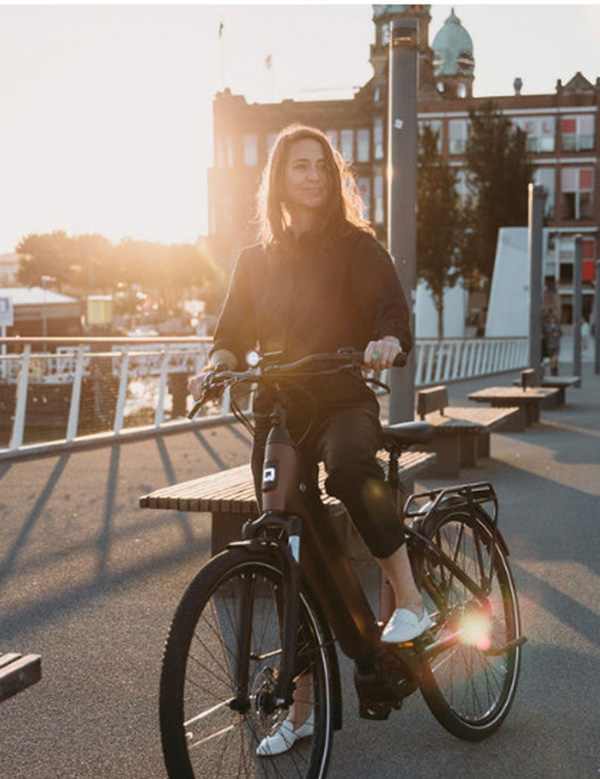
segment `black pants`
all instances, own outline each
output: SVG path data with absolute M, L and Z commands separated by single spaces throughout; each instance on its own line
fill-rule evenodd
M 395 505 L 389 485 L 385 482 L 383 472 L 375 456 L 381 447 L 382 439 L 378 403 L 373 395 L 356 404 L 331 408 L 317 413 L 308 436 L 300 440 L 309 419 L 301 412 L 290 412 L 288 422 L 293 439 L 298 441 L 303 462 L 315 489 L 319 462 L 323 461 L 328 475 L 325 485 L 327 493 L 339 499 L 346 507 L 360 534 L 373 555 L 379 558 L 386 558 L 398 549 L 405 541 L 403 525 Z M 256 488 L 259 495 L 266 438 L 269 430 L 268 416 L 259 415 L 257 419 L 255 440 L 252 455 L 252 469 Z

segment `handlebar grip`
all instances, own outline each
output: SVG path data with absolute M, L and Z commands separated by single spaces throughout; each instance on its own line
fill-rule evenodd
M 187 419 L 193 420 L 195 416 L 202 406 L 204 401 L 201 398 L 200 400 L 196 402 L 191 410 L 187 415 Z
M 403 367 L 406 365 L 408 358 L 408 354 L 404 352 L 400 352 L 394 360 L 392 367 Z

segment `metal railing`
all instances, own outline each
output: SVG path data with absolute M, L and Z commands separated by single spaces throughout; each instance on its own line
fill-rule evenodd
M 16 338 L 0 340 L 8 349 L 0 355 L 0 460 L 23 454 L 36 454 L 113 439 L 175 431 L 191 424 L 184 415 L 192 403 L 186 392 L 187 377 L 199 373 L 205 364 L 211 339 L 206 337 L 183 338 L 41 339 Z M 528 347 L 526 338 L 419 340 L 416 345 L 415 386 L 420 387 L 519 369 L 527 365 Z M 202 426 L 230 420 L 229 397 L 225 396 L 221 404 L 211 406 L 194 424 Z

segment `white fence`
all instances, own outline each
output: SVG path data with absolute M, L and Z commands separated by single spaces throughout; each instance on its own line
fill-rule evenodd
M 6 339 L 9 350 L 19 350 L 0 354 L 0 460 L 22 454 L 33 454 L 122 437 L 145 435 L 177 429 L 190 424 L 184 414 L 191 403 L 186 392 L 187 376 L 198 373 L 205 363 L 210 342 L 209 338 L 155 339 Z M 415 386 L 420 387 L 519 369 L 527 365 L 528 343 L 526 338 L 506 339 L 485 339 L 417 340 Z M 207 424 L 230 419 L 228 399 L 222 405 L 210 407 L 196 424 Z

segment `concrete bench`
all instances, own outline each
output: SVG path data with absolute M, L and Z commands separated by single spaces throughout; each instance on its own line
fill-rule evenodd
M 242 525 L 248 520 L 258 517 L 258 507 L 254 494 L 254 486 L 250 466 L 247 464 L 160 489 L 140 497 L 139 505 L 143 508 L 199 512 L 208 512 L 212 515 L 211 526 L 211 547 L 213 555 L 218 553 L 230 542 L 240 538 Z M 319 485 L 321 489 L 323 503 L 327 505 L 331 514 L 338 515 L 340 524 L 339 531 L 346 553 L 352 557 L 362 557 L 363 543 L 340 502 L 324 492 L 325 471 L 322 464 L 319 471 Z M 430 466 L 436 459 L 435 453 L 419 451 L 403 452 L 399 459 L 399 478 L 403 482 Z M 377 456 L 385 471 L 387 466 L 387 453 L 383 451 Z
M 542 401 L 541 408 L 553 408 L 564 405 L 566 401 L 566 390 L 571 387 L 579 387 L 582 379 L 578 376 L 543 376 L 539 384 L 543 388 L 554 388 L 558 390 L 558 394 L 554 397 Z M 512 385 L 520 386 L 524 389 L 529 389 L 533 388 L 535 381 L 535 372 L 532 368 L 521 371 L 521 378 L 514 381 Z
M 558 390 L 557 401 L 557 405 L 560 406 L 564 405 L 566 400 L 566 390 L 571 387 L 581 387 L 581 377 L 573 375 L 555 376 L 551 375 L 543 377 L 540 383 L 543 388 L 554 388 Z M 546 407 L 543 402 L 542 408 Z
M 503 387 L 490 387 L 468 394 L 469 399 L 480 403 L 489 404 L 494 408 L 519 407 L 519 414 L 514 416 L 503 428 L 504 431 L 519 432 L 539 421 L 540 417 L 540 409 L 543 403 L 556 405 L 558 393 L 557 388 L 546 388 L 538 387 L 524 388 L 517 386 L 505 386 Z
M 41 680 L 41 657 L 35 654 L 23 655 L 16 653 L 0 653 L 0 703 Z
M 472 467 L 476 465 L 478 457 L 490 457 L 490 435 L 492 430 L 507 428 L 519 413 L 518 407 L 496 408 L 483 408 L 471 406 L 450 406 L 446 387 L 441 385 L 421 390 L 417 394 L 416 411 L 419 418 L 433 425 L 436 430 L 436 437 L 428 447 L 437 454 L 437 459 L 431 470 L 431 475 L 436 476 L 453 478 L 458 476 L 461 467 Z

